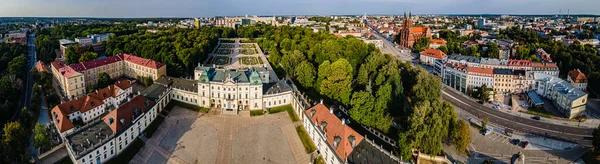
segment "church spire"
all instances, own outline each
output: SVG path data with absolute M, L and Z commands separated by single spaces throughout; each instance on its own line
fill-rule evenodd
M 412 9 L 410 9 L 409 14 L 409 18 L 413 17 L 412 16 Z
M 406 20 L 407 15 L 406 17 L 406 7 L 404 10 L 404 17 Z

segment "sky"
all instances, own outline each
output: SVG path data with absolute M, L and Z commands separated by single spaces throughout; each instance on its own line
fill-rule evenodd
M 113 18 L 136 17 L 202 17 L 247 15 L 262 15 L 266 16 L 277 15 L 340 15 L 385 14 L 401 15 L 405 10 L 410 10 L 414 14 L 553 14 L 557 14 L 561 8 L 564 15 L 569 8 L 572 14 L 600 14 L 600 0 L 0 0 L 0 17 L 104 17 Z

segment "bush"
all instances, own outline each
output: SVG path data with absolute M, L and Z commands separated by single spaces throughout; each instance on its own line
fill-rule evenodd
M 174 100 L 173 100 L 170 102 L 174 104 L 173 105 L 177 106 L 191 110 L 203 113 L 207 113 L 209 110 L 209 108 L 206 108 L 195 105 L 185 103 L 180 101 Z
M 296 130 L 305 148 L 305 151 L 308 153 L 314 152 L 316 149 L 315 145 L 314 144 L 306 131 L 302 126 L 298 126 L 297 125 Z
M 250 113 L 251 116 L 259 116 L 264 115 L 264 111 L 262 110 L 251 110 Z
M 270 113 L 268 114 L 273 114 L 281 112 L 288 110 L 288 108 L 291 108 L 291 105 L 286 105 L 285 106 L 281 106 L 270 108 L 269 108 L 268 112 Z

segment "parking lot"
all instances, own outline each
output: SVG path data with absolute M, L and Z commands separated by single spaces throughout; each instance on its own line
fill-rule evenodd
M 206 115 L 178 107 L 175 107 L 151 138 L 147 140 L 146 144 L 133 159 L 130 163 L 241 163 L 308 163 L 310 157 L 305 151 L 300 139 L 295 131 L 295 124 L 290 121 L 286 112 L 258 117 L 223 115 Z

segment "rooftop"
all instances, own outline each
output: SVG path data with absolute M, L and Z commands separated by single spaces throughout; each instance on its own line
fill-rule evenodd
M 139 94 L 147 97 L 155 101 L 157 101 L 164 92 L 168 90 L 168 88 L 164 85 L 156 83 L 153 84 L 142 91 Z
M 76 155 L 82 154 L 83 152 L 93 150 L 93 146 L 97 146 L 102 144 L 104 142 L 113 137 L 113 133 L 108 125 L 101 121 L 92 123 L 90 127 L 83 129 L 81 129 L 73 134 L 65 137 L 71 146 Z
M 393 159 L 389 156 L 370 143 L 365 141 L 361 142 L 360 142 L 348 156 L 347 159 L 349 163 L 358 164 L 376 163 L 379 164 L 398 164 L 399 162 Z
M 447 55 L 443 52 L 439 50 L 435 49 L 427 49 L 423 51 L 419 54 L 426 56 L 433 57 L 433 58 L 442 59 L 447 57 Z
M 338 157 L 339 157 L 344 161 L 351 154 L 353 150 L 364 138 L 363 136 L 359 134 L 343 122 L 334 114 L 330 113 L 330 111 L 324 104 L 318 104 L 312 107 L 305 111 L 306 113 L 314 124 L 320 127 L 321 130 L 326 134 L 328 143 L 335 151 Z
M 563 95 L 571 100 L 576 100 L 588 94 L 576 88 L 568 82 L 558 77 L 543 73 L 536 73 L 534 74 L 534 78 L 538 81 L 543 81 L 550 84 L 550 86 L 554 88 L 559 93 Z
M 494 74 L 501 74 L 508 75 L 512 75 L 513 71 L 512 69 L 504 69 L 494 68 L 493 70 Z
M 480 63 L 481 59 L 477 57 L 461 55 L 459 54 L 453 54 L 448 57 L 448 60 L 463 61 L 473 63 Z
M 275 83 L 271 83 L 265 84 L 265 86 L 263 88 L 264 91 L 262 92 L 265 94 L 274 94 L 286 92 L 291 91 L 292 89 L 286 80 L 279 80 L 279 81 Z
M 568 72 L 568 76 L 574 81 L 572 82 L 579 83 L 587 83 L 588 81 L 588 80 L 585 74 L 578 69 L 574 69 L 576 70 L 572 70 Z
M 196 80 L 192 80 L 167 76 L 164 76 L 160 78 L 156 80 L 155 79 L 155 83 L 160 84 L 164 86 L 168 86 L 182 90 L 188 91 L 191 92 L 197 92 L 198 88 L 197 85 L 198 81 Z

